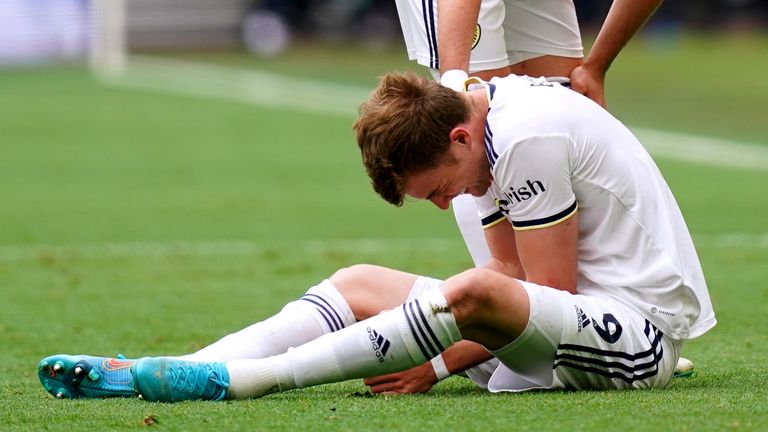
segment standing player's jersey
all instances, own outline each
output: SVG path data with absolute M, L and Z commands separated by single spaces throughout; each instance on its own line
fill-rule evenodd
M 715 318 L 701 267 L 685 222 L 672 193 L 652 159 L 641 144 L 625 126 L 592 101 L 559 85 L 540 80 L 511 76 L 484 84 L 490 100 L 486 129 L 486 153 L 491 164 L 494 181 L 488 195 L 477 200 L 485 227 L 507 218 L 516 230 L 539 229 L 559 223 L 578 211 L 579 220 L 577 293 L 611 297 L 630 305 L 670 337 L 683 340 L 699 336 L 715 325 Z
M 500 68 L 532 58 L 547 55 L 582 58 L 583 52 L 575 7 L 572 0 L 482 0 L 471 49 L 469 72 Z M 432 69 L 439 69 L 439 54 L 437 44 L 437 0 L 396 0 L 397 7 L 404 38 L 410 59 Z

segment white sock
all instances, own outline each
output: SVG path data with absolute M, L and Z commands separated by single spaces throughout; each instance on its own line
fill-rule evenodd
M 284 353 L 291 347 L 298 346 L 324 335 L 344 328 L 356 322 L 354 315 L 344 298 L 329 280 L 325 280 L 316 286 L 311 288 L 298 300 L 289 303 L 277 314 L 267 319 L 227 336 L 195 353 L 179 357 L 184 360 L 197 361 L 214 361 L 223 362 L 235 359 L 258 359 Z
M 460 339 L 461 335 L 446 300 L 439 288 L 432 288 L 418 298 L 401 306 L 350 326 L 340 331 L 326 335 L 274 357 L 258 360 L 234 360 L 227 363 L 230 381 L 227 397 L 237 399 L 256 397 L 273 392 L 401 371 L 421 364 L 432 358 Z

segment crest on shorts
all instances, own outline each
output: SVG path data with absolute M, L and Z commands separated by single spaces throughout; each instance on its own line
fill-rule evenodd
M 481 28 L 479 24 L 477 24 L 473 35 L 472 46 L 471 44 L 471 49 L 474 49 L 477 45 L 478 44 L 481 37 Z

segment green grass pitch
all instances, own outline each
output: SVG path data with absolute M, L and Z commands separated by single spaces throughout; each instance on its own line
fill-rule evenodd
M 351 131 L 352 117 L 296 112 L 286 109 L 104 86 L 76 68 L 0 72 L 0 430 L 130 430 L 150 426 L 168 430 L 503 430 L 582 431 L 609 430 L 765 430 L 768 419 L 768 192 L 768 169 L 743 169 L 657 158 L 685 214 L 702 261 L 719 322 L 713 331 L 684 347 L 683 354 L 696 362 L 697 377 L 675 380 L 665 390 L 612 392 L 542 392 L 490 395 L 458 377 L 442 382 L 426 395 L 370 397 L 359 380 L 268 396 L 260 400 L 214 403 L 155 404 L 134 400 L 53 400 L 38 383 L 35 367 L 41 357 L 56 353 L 154 355 L 187 353 L 271 314 L 341 266 L 365 261 L 444 278 L 471 265 L 449 214 L 422 203 L 407 203 L 403 209 L 392 208 L 374 195 L 363 172 Z M 608 80 L 608 107 L 629 125 L 743 141 L 768 148 L 768 84 L 760 72 L 768 69 L 765 38 L 727 39 L 684 37 L 673 42 L 633 42 L 614 65 Z M 204 61 L 371 87 L 378 73 L 409 67 L 400 48 L 371 54 L 353 48 L 332 52 L 302 48 L 267 63 L 228 54 L 207 55 Z

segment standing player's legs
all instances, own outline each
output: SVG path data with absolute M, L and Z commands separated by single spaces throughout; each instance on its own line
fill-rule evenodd
M 510 65 L 519 65 L 511 73 L 533 76 L 570 76 L 570 71 L 579 64 L 583 54 L 583 50 L 575 7 L 572 0 L 505 0 L 506 13 L 503 25 L 506 48 Z M 578 62 L 562 69 L 557 63 L 525 68 L 523 62 L 542 56 L 574 60 Z
M 195 353 L 173 358 L 196 362 L 223 362 L 235 359 L 255 359 L 268 357 L 286 352 L 289 348 L 301 345 L 325 334 L 334 332 L 402 303 L 418 281 L 415 275 L 369 265 L 358 265 L 338 271 L 328 279 L 311 288 L 299 299 L 289 303 L 279 312 L 271 317 L 225 337 Z M 136 360 L 121 358 L 112 358 L 62 354 L 45 358 L 38 364 L 38 374 L 42 384 L 53 395 L 66 398 L 87 397 L 127 397 L 135 395 L 129 369 Z M 368 275 L 365 279 L 358 276 L 363 274 Z
M 491 254 L 486 242 L 482 226 L 481 221 L 478 215 L 478 210 L 473 197 L 468 194 L 463 194 L 458 196 L 452 200 L 451 205 L 456 221 L 458 227 L 473 261 L 475 266 L 480 267 L 490 260 Z
M 395 0 L 409 58 L 437 73 L 440 67 L 440 62 L 437 37 L 439 24 L 438 19 L 437 0 L 432 0 L 424 2 L 413 0 Z M 482 0 L 480 7 L 475 33 L 467 37 L 472 38 L 471 45 L 469 72 L 492 70 L 505 70 L 509 64 L 504 37 L 503 23 L 505 14 L 505 7 L 502 0 Z

